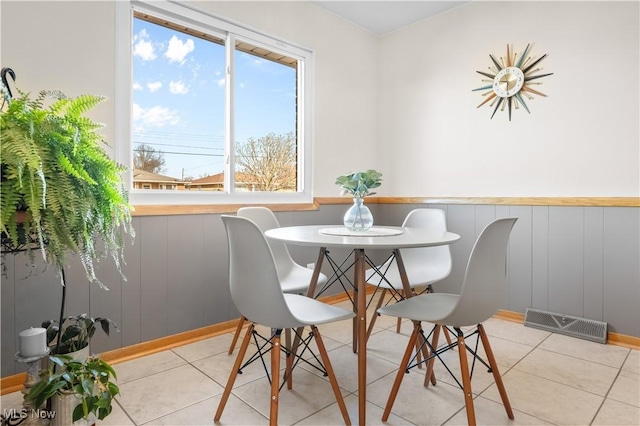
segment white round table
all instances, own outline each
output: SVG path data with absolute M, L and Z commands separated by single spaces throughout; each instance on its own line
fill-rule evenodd
M 460 239 L 460 235 L 450 232 L 441 232 L 435 233 L 422 228 L 386 227 L 380 227 L 386 230 L 402 231 L 398 234 L 391 232 L 383 231 L 376 233 L 377 227 L 372 228 L 371 235 L 332 235 L 342 226 L 312 225 L 275 228 L 264 232 L 267 238 L 284 242 L 288 244 L 319 247 L 320 250 L 310 285 L 309 295 L 313 297 L 321 267 L 327 248 L 336 247 L 353 249 L 355 258 L 354 269 L 354 280 L 357 292 L 356 303 L 356 310 L 358 314 L 354 320 L 354 334 L 358 334 L 354 341 L 354 348 L 358 353 L 358 370 L 359 424 L 364 426 L 366 417 L 366 329 L 366 290 L 365 271 L 366 267 L 365 254 L 365 249 L 388 249 L 393 250 L 403 283 L 406 296 L 411 294 L 399 249 L 434 246 L 450 244 Z

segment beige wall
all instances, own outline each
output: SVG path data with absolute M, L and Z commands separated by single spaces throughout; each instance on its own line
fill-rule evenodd
M 239 2 L 195 1 L 193 6 L 315 51 L 314 112 L 314 196 L 338 196 L 334 177 L 351 170 L 373 167 L 384 173 L 384 183 L 377 193 L 396 196 L 640 196 L 639 149 L 639 2 L 499 2 L 477 1 L 380 38 L 309 2 Z M 16 70 L 22 90 L 60 89 L 71 95 L 94 93 L 115 97 L 115 15 L 113 2 L 22 2 L 1 1 L 1 64 Z M 483 98 L 470 90 L 483 84 L 477 71 L 489 66 L 489 54 L 503 55 L 508 42 L 518 50 L 532 42 L 534 55 L 549 54 L 542 64 L 545 72 L 554 72 L 539 88 L 550 96 L 529 101 L 531 112 L 515 111 L 512 123 L 500 112 L 490 121 L 490 107 L 475 108 Z M 105 135 L 114 146 L 115 107 L 112 101 L 96 110 L 96 119 L 106 124 Z
M 639 2 L 493 2 L 477 1 L 381 38 L 379 57 L 379 97 L 378 142 L 384 163 L 381 170 L 391 177 L 381 189 L 395 196 L 629 196 L 640 196 L 639 153 L 639 74 Z M 472 89 L 485 85 L 476 70 L 486 71 L 491 62 L 488 55 L 505 56 L 508 42 L 520 53 L 531 42 L 534 56 L 549 54 L 541 63 L 543 73 L 554 72 L 552 76 L 541 79 L 543 85 L 534 87 L 549 96 L 527 101 L 531 114 L 522 109 L 515 111 L 509 123 L 506 112 L 499 112 L 490 120 L 492 109 L 487 104 L 477 109 L 484 98 Z
M 114 123 L 115 112 L 113 102 L 115 92 L 114 79 L 115 64 L 114 23 L 115 18 L 113 3 L 104 1 L 64 2 L 57 1 L 23 2 L 1 0 L 0 5 L 0 65 L 14 69 L 17 75 L 16 85 L 23 91 L 36 95 L 42 90 L 60 90 L 71 97 L 87 93 L 105 96 L 110 100 L 91 111 L 92 118 L 106 125 L 102 132 L 110 145 L 109 152 L 113 153 L 115 128 Z

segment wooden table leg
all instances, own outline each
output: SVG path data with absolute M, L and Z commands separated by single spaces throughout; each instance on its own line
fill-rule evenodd
M 321 247 L 319 250 L 318 258 L 317 258 L 310 282 L 307 295 L 308 297 L 315 298 L 315 291 L 316 293 L 318 279 L 321 271 L 321 267 L 325 256 L 326 251 L 326 247 Z
M 359 425 L 364 426 L 366 419 L 366 343 L 367 339 L 366 314 L 365 267 L 366 265 L 364 251 L 363 249 L 355 249 L 355 280 L 357 291 L 357 319 L 358 325 L 357 329 L 358 347 L 358 377 L 359 409 L 358 413 L 359 417 Z
M 318 258 L 317 258 L 308 289 L 307 296 L 311 298 L 315 298 L 315 293 L 317 289 L 317 285 L 318 279 L 320 274 L 323 261 L 325 256 L 326 248 L 322 246 L 319 250 Z M 304 331 L 304 327 L 298 327 L 296 335 L 294 338 L 292 346 L 288 349 L 295 355 L 299 346 L 300 342 L 300 337 Z

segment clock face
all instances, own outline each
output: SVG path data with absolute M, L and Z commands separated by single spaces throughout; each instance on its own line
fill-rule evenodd
M 518 67 L 508 67 L 501 70 L 494 78 L 493 87 L 492 89 L 498 97 L 504 98 L 513 96 L 520 91 L 524 84 L 524 74 Z
M 546 97 L 545 94 L 532 87 L 543 83 L 538 79 L 552 75 L 553 73 L 540 74 L 541 68 L 537 65 L 546 57 L 546 53 L 538 58 L 531 58 L 529 44 L 520 55 L 516 52 L 511 53 L 509 44 L 507 46 L 506 57 L 500 57 L 498 61 L 493 55 L 489 55 L 493 65 L 488 67 L 489 72 L 479 71 L 476 72 L 488 78 L 481 81 L 489 83 L 472 91 L 486 91 L 481 95 L 487 97 L 477 108 L 487 103 L 494 108 L 491 119 L 499 109 L 503 111 L 508 107 L 508 117 L 511 122 L 512 109 L 519 109 L 521 105 L 529 114 L 530 111 L 525 100 L 533 100 L 535 95 Z

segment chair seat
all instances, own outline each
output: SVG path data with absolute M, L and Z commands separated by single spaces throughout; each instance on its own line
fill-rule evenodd
M 332 305 L 327 304 L 308 297 L 294 294 L 284 294 L 285 299 L 290 310 L 294 317 L 299 320 L 299 324 L 287 324 L 284 328 L 289 328 L 300 327 L 308 325 L 318 325 L 352 318 L 355 316 L 354 312 Z
M 285 276 L 279 276 L 283 292 L 287 293 L 306 294 L 308 289 L 313 272 L 313 270 L 299 265 L 294 265 Z M 326 275 L 321 272 L 318 278 L 318 286 L 324 285 L 328 279 Z
M 404 318 L 417 321 L 424 321 L 434 323 L 438 322 L 448 317 L 455 307 L 460 296 L 456 294 L 438 293 L 431 293 L 429 294 L 424 294 L 405 299 L 394 304 L 380 308 L 378 312 L 385 315 Z M 471 324 L 462 324 L 459 326 L 469 325 Z

